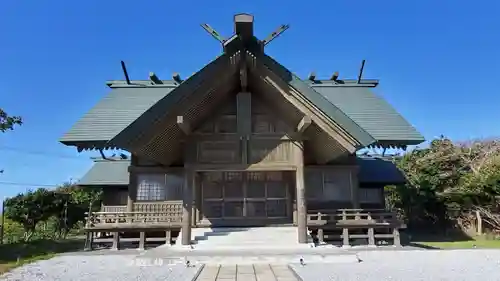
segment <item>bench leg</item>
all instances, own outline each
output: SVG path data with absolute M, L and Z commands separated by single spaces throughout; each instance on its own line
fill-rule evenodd
M 323 244 L 324 242 L 324 233 L 322 228 L 318 229 L 317 235 L 319 244 Z
M 138 249 L 142 251 L 143 250 L 145 249 L 145 242 L 146 238 L 145 233 L 146 232 L 142 231 L 140 233 L 139 247 Z
M 369 228 L 368 231 L 368 242 L 369 246 L 375 246 L 375 239 L 374 230 L 373 228 Z
M 118 250 L 119 248 L 119 244 L 120 240 L 119 236 L 119 232 L 114 232 L 113 235 L 113 241 L 112 250 Z
M 393 231 L 393 235 L 394 241 L 393 243 L 395 247 L 401 247 L 400 234 L 399 230 L 398 228 L 394 228 Z
M 343 228 L 342 236 L 343 240 L 343 245 L 341 246 L 346 247 L 350 247 L 349 236 L 349 232 L 348 228 Z
M 171 245 L 171 232 L 170 230 L 166 230 L 166 234 L 165 238 L 166 238 L 165 244 L 167 245 Z

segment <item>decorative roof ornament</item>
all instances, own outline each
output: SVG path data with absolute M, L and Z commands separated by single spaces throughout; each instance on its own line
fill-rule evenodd
M 362 62 L 360 69 L 360 71 L 358 77 L 357 83 L 360 84 L 361 82 L 363 73 L 366 60 L 363 59 Z
M 222 37 L 214 28 L 207 24 L 201 24 L 201 26 L 205 31 L 222 44 L 224 51 L 226 51 L 230 48 L 234 48 L 235 46 L 238 48 L 244 47 L 248 47 L 248 43 L 258 43 L 261 50 L 268 44 L 275 39 L 290 27 L 287 23 L 280 26 L 263 40 L 259 40 L 255 37 L 254 32 L 254 15 L 243 13 L 234 15 L 234 33 L 231 37 L 227 38 Z

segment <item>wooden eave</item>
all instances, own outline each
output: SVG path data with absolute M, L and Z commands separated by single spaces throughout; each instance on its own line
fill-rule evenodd
M 177 123 L 180 116 L 190 124 L 197 124 L 200 120 L 209 116 L 216 107 L 230 92 L 238 87 L 235 82 L 239 80 L 239 70 L 242 51 L 233 48 L 234 53 L 224 54 L 175 88 L 172 92 L 159 101 L 110 141 L 107 146 L 119 147 L 139 155 L 166 165 L 182 156 L 183 150 L 181 142 L 186 133 Z M 312 117 L 313 124 L 303 132 L 317 143 L 312 147 L 324 147 L 315 153 L 319 163 L 325 163 L 344 154 L 352 153 L 364 146 L 368 142 L 372 142 L 364 131 L 336 108 L 337 114 L 344 123 L 348 123 L 350 127 L 346 129 L 343 125 L 338 123 L 334 116 L 325 114 L 318 100 L 322 96 L 303 82 L 295 81 L 291 73 L 268 56 L 257 50 L 253 52 L 248 51 L 244 52 L 250 76 L 257 78 L 268 90 L 270 85 L 276 90 L 295 107 L 294 111 L 299 113 L 294 118 Z M 320 96 L 311 102 L 310 96 Z M 116 81 L 110 85 L 117 86 Z M 323 103 L 329 103 L 326 99 Z
M 357 143 L 357 149 L 359 149 L 373 144 L 376 140 L 368 133 L 338 108 L 330 102 L 323 96 L 317 92 L 307 83 L 302 80 L 272 58 L 264 53 L 255 52 L 250 54 L 256 58 L 257 65 L 262 69 L 268 68 L 269 72 L 275 74 L 281 80 L 288 85 L 292 92 L 299 95 L 305 104 L 314 109 L 315 115 L 320 116 L 327 121 L 331 127 L 336 127 L 338 130 L 343 131 L 352 137 Z
M 109 142 L 109 144 L 121 147 L 136 154 L 163 164 L 169 164 L 182 155 L 182 148 L 179 140 L 185 134 L 178 124 L 178 116 L 183 116 L 185 121 L 194 124 L 207 117 L 224 98 L 236 83 L 239 58 L 239 51 L 232 54 L 223 54 L 182 83 L 164 98 L 159 101 Z
M 107 140 L 96 140 L 94 141 L 59 141 L 63 144 L 69 146 L 73 146 L 77 148 L 78 152 L 86 151 L 99 150 L 115 150 L 122 149 L 122 148 L 115 146 L 109 144 Z

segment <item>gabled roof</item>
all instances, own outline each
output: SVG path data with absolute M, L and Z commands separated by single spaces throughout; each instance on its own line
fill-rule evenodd
M 82 177 L 77 185 L 86 186 L 114 185 L 129 185 L 129 175 L 128 168 L 130 165 L 130 160 L 121 159 L 111 160 L 106 160 L 103 159 L 99 160 L 94 160 L 95 162 L 89 171 Z
M 382 144 L 398 146 L 399 145 L 417 145 L 424 141 L 423 136 L 411 125 L 390 105 L 382 98 L 372 91 L 370 86 L 361 86 L 358 84 L 345 84 L 342 86 L 334 85 L 331 80 L 325 83 L 313 84 L 313 88 L 330 102 L 335 105 L 374 138 L 378 143 Z
M 315 89 L 312 84 L 310 84 L 301 79 L 271 57 L 263 53 L 256 53 L 257 59 L 272 71 L 276 73 L 287 83 L 298 91 L 321 111 L 329 117 L 333 121 L 338 124 L 350 134 L 364 146 L 371 144 L 376 140 L 351 118 L 344 112 L 337 107 L 335 103 L 329 102 L 329 100 Z
M 73 126 L 60 140 L 63 143 L 69 145 L 77 144 L 80 146 L 104 145 L 133 122 L 159 100 L 168 94 L 175 88 L 175 84 L 170 83 L 160 87 L 145 86 L 143 87 L 120 87 L 114 88 L 100 101 L 79 120 Z
M 356 84 L 337 84 L 330 81 L 316 81 L 316 82 L 308 84 L 325 99 L 322 103 L 329 102 L 330 106 L 334 106 L 373 137 L 377 141 L 383 144 L 402 145 L 400 144 L 415 145 L 424 141 L 422 135 L 411 125 L 390 105 L 386 101 L 371 90 L 372 85 L 360 86 Z M 171 83 L 169 87 L 154 87 L 150 86 L 127 88 L 115 88 L 81 119 L 59 140 L 66 144 L 90 142 L 97 142 L 106 143 L 121 132 L 140 116 L 174 89 L 177 86 Z
M 200 70 L 184 81 L 167 95 L 161 97 L 150 107 L 146 110 L 121 131 L 110 139 L 113 143 L 118 143 L 126 146 L 131 145 L 135 142 L 140 142 L 142 139 L 147 137 L 143 132 L 153 127 L 155 122 L 159 122 L 173 109 L 180 106 L 180 104 L 186 97 L 188 95 L 196 91 L 196 89 L 205 83 L 214 83 L 213 80 L 220 79 L 222 75 L 219 75 L 221 70 L 225 67 L 230 60 L 230 56 L 226 54 L 222 54 L 205 66 Z M 134 136 L 133 140 L 130 136 Z
M 95 164 L 91 168 L 82 178 L 78 184 L 85 186 L 125 185 L 129 185 L 129 175 L 128 168 L 130 164 L 130 160 L 118 160 L 112 161 L 101 159 L 103 160 L 95 160 Z M 357 163 L 359 166 L 359 171 L 358 178 L 360 183 L 369 183 L 392 184 L 404 183 L 405 181 L 404 175 L 401 172 L 390 159 L 375 157 L 360 157 L 357 158 Z
M 406 179 L 404 175 L 401 170 L 399 170 L 392 160 L 392 159 L 384 157 L 358 156 L 357 158 L 357 162 L 359 166 L 359 172 L 358 176 L 361 183 L 368 183 L 391 184 L 396 184 L 405 183 Z
M 244 65 L 245 72 L 260 75 L 256 72 L 263 71 L 281 81 L 298 102 L 308 107 L 301 113 L 316 116 L 315 123 L 322 123 L 322 130 L 335 140 L 341 131 L 343 135 L 343 148 L 350 153 L 357 149 L 371 145 L 394 146 L 402 146 L 418 144 L 425 139 L 388 104 L 369 90 L 374 84 L 353 83 L 327 82 L 321 83 L 302 80 L 264 52 L 265 41 L 258 40 L 253 34 L 253 16 L 251 22 L 238 22 L 239 18 L 235 17 L 235 36 L 224 44 L 224 52 L 198 72 L 179 84 L 170 84 L 138 83 L 134 80 L 130 83 L 113 83 L 109 84 L 113 89 L 110 94 L 80 120 L 61 140 L 64 144 L 77 146 L 79 149 L 116 147 L 149 157 L 158 157 L 168 162 L 163 157 L 177 151 L 175 147 L 163 144 L 167 140 L 176 140 L 181 133 L 169 126 L 176 107 L 190 113 L 189 104 L 181 108 L 183 102 L 197 100 L 191 96 L 198 92 L 201 98 L 207 95 L 206 101 L 212 101 L 211 106 L 215 107 L 215 93 L 221 92 L 218 97 L 225 95 L 239 87 L 240 65 Z M 208 108 L 197 104 L 197 109 L 193 109 L 192 119 L 202 119 L 201 108 L 208 112 Z M 236 88 L 228 86 L 238 81 Z M 158 130 L 160 124 L 163 131 Z

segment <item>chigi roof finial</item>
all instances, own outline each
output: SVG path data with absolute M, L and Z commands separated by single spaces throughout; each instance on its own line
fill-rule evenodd
M 363 59 L 362 62 L 360 69 L 359 76 L 358 74 L 358 79 L 357 83 L 360 84 L 361 82 L 363 73 L 366 60 Z

